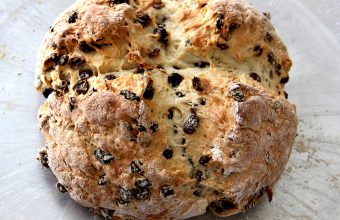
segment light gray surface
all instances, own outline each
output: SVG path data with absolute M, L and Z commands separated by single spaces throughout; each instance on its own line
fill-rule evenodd
M 287 89 L 291 101 L 297 104 L 299 123 L 299 133 L 288 166 L 274 190 L 274 198 L 271 204 L 264 199 L 258 207 L 244 214 L 235 216 L 229 219 L 339 219 L 340 213 L 340 21 L 340 0 L 274 0 L 268 1 L 252 0 L 263 11 L 270 11 L 275 25 L 288 47 L 294 63 Z M 92 219 L 96 218 L 74 202 L 66 195 L 58 193 L 54 186 L 56 181 L 49 171 L 40 167 L 34 158 L 38 150 L 43 144 L 42 137 L 37 128 L 36 111 L 43 99 L 33 88 L 35 52 L 50 24 L 65 7 L 73 2 L 69 0 L 0 0 L 0 9 L 0 136 L 0 219 L 20 219 L 51 220 Z M 204 219 L 217 219 L 207 214 Z

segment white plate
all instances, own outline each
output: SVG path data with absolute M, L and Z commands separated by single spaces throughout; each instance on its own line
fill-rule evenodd
M 287 89 L 291 101 L 297 104 L 299 123 L 299 133 L 288 166 L 274 190 L 274 198 L 271 204 L 264 199 L 256 208 L 244 214 L 238 215 L 229 219 L 340 219 L 340 213 L 340 29 L 340 0 L 280 0 L 270 1 L 252 0 L 263 11 L 270 11 L 276 28 L 288 46 L 294 64 Z M 34 157 L 43 143 L 42 137 L 37 128 L 36 117 L 37 108 L 43 99 L 33 88 L 35 52 L 50 24 L 65 7 L 73 2 L 69 0 L 0 0 L 0 174 L 0 219 L 20 219 L 49 220 L 96 219 L 88 211 L 69 199 L 68 195 L 58 193 L 54 186 L 56 181 L 51 172 L 41 167 Z M 217 219 L 207 214 L 204 219 Z

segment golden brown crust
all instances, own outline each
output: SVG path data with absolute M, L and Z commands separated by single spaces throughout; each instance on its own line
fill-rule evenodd
M 269 192 L 281 173 L 289 157 L 297 126 L 295 107 L 284 98 L 283 92 L 291 63 L 286 48 L 275 32 L 267 16 L 259 13 L 245 2 L 233 0 L 189 1 L 178 2 L 171 0 L 157 1 L 143 0 L 117 4 L 125 1 L 93 0 L 81 0 L 68 9 L 59 17 L 39 50 L 35 85 L 48 99 L 39 110 L 39 126 L 45 137 L 49 166 L 73 199 L 105 216 L 141 219 L 183 219 L 202 214 L 209 208 L 215 215 L 228 216 L 251 208 L 264 193 Z

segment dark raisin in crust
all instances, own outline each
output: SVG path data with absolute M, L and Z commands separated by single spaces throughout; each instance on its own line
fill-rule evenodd
M 138 188 L 148 188 L 152 186 L 152 184 L 150 180 L 146 178 L 142 179 L 138 179 L 135 183 L 135 186 Z
M 241 92 L 240 88 L 236 88 L 232 90 L 231 93 L 231 94 L 235 101 L 239 102 L 243 102 L 244 100 L 244 95 L 242 91 Z
M 46 152 L 39 152 L 39 158 L 38 158 L 40 162 L 42 165 L 43 166 L 47 168 L 49 168 L 48 161 L 48 156 Z
M 289 77 L 285 77 L 281 79 L 280 82 L 281 84 L 285 84 L 288 83 L 289 79 Z
M 50 94 L 54 92 L 54 89 L 52 88 L 45 88 L 42 93 L 45 98 L 48 98 Z
M 159 35 L 158 41 L 166 45 L 167 45 L 168 41 L 168 34 L 166 30 L 164 25 L 158 25 L 156 29 L 155 28 L 154 33 Z
M 76 69 L 78 69 L 86 63 L 86 61 L 81 58 L 77 57 L 74 57 L 69 60 L 69 65 L 70 63 L 71 68 Z
M 217 44 L 216 46 L 221 50 L 225 50 L 229 48 L 230 47 L 226 44 L 218 43 Z
M 173 150 L 168 148 L 169 149 L 166 149 L 164 150 L 162 155 L 167 159 L 171 159 L 173 155 Z
M 56 185 L 56 189 L 57 187 L 58 191 L 62 193 L 66 193 L 67 191 L 68 190 L 64 187 L 66 186 L 64 186 L 60 183 L 58 182 Z
M 204 68 L 210 65 L 210 63 L 208 62 L 203 61 L 199 62 L 195 62 L 194 65 L 195 67 Z
M 127 3 L 125 4 L 129 4 L 129 0 L 110 0 L 110 4 L 111 8 L 113 5 Z
M 89 69 L 85 69 L 87 70 L 83 70 L 79 71 L 79 75 L 80 79 L 87 79 L 93 76 L 93 71 Z
M 171 87 L 175 88 L 178 87 L 183 80 L 184 79 L 183 76 L 179 75 L 181 74 L 176 73 L 172 73 L 169 77 L 168 75 L 168 82 L 171 86 Z
M 219 31 L 220 30 L 223 28 L 224 24 L 224 15 L 220 14 L 219 13 L 216 23 L 216 27 Z
M 135 161 L 132 161 L 129 166 L 129 169 L 131 173 L 138 173 L 142 170 L 141 169 L 137 164 Z
M 154 122 L 153 122 L 151 126 L 150 125 L 150 130 L 154 133 L 156 133 L 158 130 L 158 124 Z
M 253 72 L 252 71 L 249 75 L 252 79 L 256 81 L 261 83 L 261 78 L 257 73 Z
M 192 81 L 193 88 L 197 91 L 202 92 L 203 92 L 204 89 L 203 88 L 201 84 L 201 82 L 199 78 L 198 77 L 194 77 Z
M 143 94 L 143 98 L 146 99 L 152 100 L 151 99 L 153 98 L 154 94 L 154 89 L 152 83 L 153 85 L 152 81 L 148 83 L 146 88 Z
M 104 186 L 107 182 L 105 178 L 105 175 L 103 175 L 99 177 L 98 184 L 100 186 Z
M 189 134 L 193 134 L 197 129 L 199 125 L 200 120 L 197 114 L 194 112 L 195 113 L 191 113 L 191 114 L 188 118 L 184 124 L 183 129 L 184 133 Z
M 160 49 L 158 48 L 154 48 L 156 49 L 152 49 L 148 54 L 148 56 L 152 58 L 155 57 L 159 56 L 160 54 Z
M 82 94 L 86 94 L 89 88 L 89 84 L 88 84 L 87 80 L 82 79 L 80 80 L 74 85 L 73 89 L 78 95 Z
M 108 81 L 113 80 L 117 78 L 115 75 L 109 74 L 111 75 L 105 75 L 104 78 L 106 80 L 110 80 Z
M 106 152 L 101 149 L 97 149 L 94 151 L 94 155 L 96 159 L 100 162 L 104 164 L 109 164 L 114 158 L 115 157 L 111 154 Z
M 199 163 L 204 166 L 206 166 L 212 158 L 212 157 L 208 155 L 204 155 L 199 158 Z
M 87 53 L 95 52 L 95 49 L 89 45 L 85 42 L 80 42 L 79 47 L 79 48 L 82 52 Z
M 139 14 L 138 16 L 137 14 L 136 21 L 142 25 L 144 27 L 148 26 L 150 24 L 151 20 L 148 14 Z
M 68 23 L 75 23 L 77 21 L 78 17 L 78 12 L 75 11 L 75 13 L 74 11 L 70 17 L 69 16 Z
M 165 186 L 162 186 L 160 190 L 164 197 L 166 197 L 174 194 L 174 190 L 172 186 L 167 185 L 163 185 Z
M 140 98 L 133 92 L 126 90 L 122 90 L 120 93 L 120 95 L 124 96 L 125 99 L 129 100 L 134 101 L 134 100 L 139 102 L 140 100 Z

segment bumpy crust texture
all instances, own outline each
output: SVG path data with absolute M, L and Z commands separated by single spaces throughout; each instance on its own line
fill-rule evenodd
M 59 181 L 58 189 L 68 192 L 73 199 L 108 218 L 141 219 L 184 219 L 203 214 L 208 209 L 218 216 L 229 216 L 253 207 L 263 194 L 272 195 L 271 188 L 280 175 L 289 158 L 297 127 L 295 107 L 286 100 L 284 89 L 291 63 L 286 49 L 271 24 L 269 15 L 260 13 L 242 0 L 185 0 L 181 1 L 169 0 L 79 0 L 59 17 L 51 28 L 38 52 L 35 87 L 47 98 L 38 112 L 39 126 L 45 137 L 46 145 L 40 156 L 43 165 L 51 168 Z

